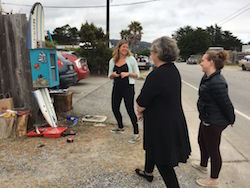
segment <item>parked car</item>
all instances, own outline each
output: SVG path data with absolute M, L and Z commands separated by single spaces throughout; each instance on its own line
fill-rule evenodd
M 151 68 L 151 63 L 149 62 L 149 58 L 146 56 L 139 56 L 136 58 L 138 65 L 138 66 L 140 70 L 144 69 L 145 70 L 149 70 L 150 66 Z
M 243 70 L 250 70 L 250 55 L 246 55 L 248 56 L 244 56 L 244 58 L 239 61 L 239 65 L 242 69 Z
M 186 61 L 182 58 L 180 57 L 179 56 L 176 60 L 177 63 L 182 63 Z
M 198 62 L 198 60 L 196 56 L 194 55 L 192 55 L 188 58 L 187 63 L 188 64 L 197 64 Z
M 57 56 L 59 75 L 60 83 L 59 87 L 62 88 L 66 88 L 70 86 L 75 84 L 77 82 L 78 76 L 74 68 L 74 64 L 65 58 L 63 56 L 60 51 L 57 51 Z
M 89 77 L 90 73 L 90 71 L 88 67 L 87 61 L 86 59 L 82 57 L 78 57 L 73 51 L 64 51 L 60 53 L 62 54 L 62 56 L 70 61 L 74 64 L 74 68 L 76 71 L 78 76 L 78 80 L 76 81 L 78 81 L 85 78 Z

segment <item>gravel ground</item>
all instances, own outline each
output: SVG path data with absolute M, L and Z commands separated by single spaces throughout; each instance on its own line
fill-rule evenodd
M 143 179 L 135 175 L 134 169 L 137 167 L 143 168 L 144 164 L 144 152 L 142 148 L 142 141 L 136 144 L 131 144 L 127 142 L 132 132 L 132 128 L 127 126 L 124 134 L 116 134 L 109 132 L 113 125 L 107 125 L 104 127 L 95 127 L 94 124 L 80 122 L 72 129 L 78 132 L 76 136 L 70 136 L 74 139 L 74 143 L 67 143 L 65 137 L 57 138 L 41 138 L 43 137 L 29 138 L 24 137 L 22 138 L 1 140 L 0 147 L 0 188 L 33 187 L 78 187 L 93 187 L 98 188 L 107 187 L 111 188 L 114 187 L 142 187 L 166 187 L 157 170 L 154 171 L 155 178 L 153 182 L 149 183 Z M 191 177 L 184 174 L 189 172 L 183 164 L 176 168 L 181 187 L 191 187 L 184 183 Z M 197 176 L 194 173 L 193 178 Z
M 85 188 L 164 188 L 165 185 L 157 169 L 154 170 L 154 181 L 150 183 L 135 174 L 135 168 L 144 168 L 144 151 L 142 148 L 142 139 L 139 143 L 133 144 L 128 143 L 128 140 L 132 134 L 132 126 L 125 126 L 126 129 L 124 134 L 114 134 L 109 131 L 116 126 L 109 123 L 104 127 L 97 127 L 90 123 L 80 122 L 71 130 L 77 131 L 77 135 L 70 137 L 74 139 L 73 143 L 66 143 L 67 137 L 55 138 L 47 138 L 37 137 L 29 138 L 25 137 L 21 138 L 0 140 L 0 188 L 52 188 L 67 188 L 65 187 Z M 82 87 L 77 86 L 73 88 L 75 94 L 73 99 L 75 112 L 79 112 L 84 115 L 85 106 L 92 106 L 96 115 L 104 106 L 110 105 L 110 100 L 107 95 L 111 90 L 111 84 L 106 84 L 107 80 L 101 80 L 93 78 L 90 83 L 84 82 Z M 194 188 L 198 187 L 194 182 L 197 177 L 201 175 L 191 168 L 189 163 L 180 165 L 176 170 L 181 188 Z M 60 125 L 66 125 L 69 123 L 63 120 L 66 118 L 59 117 L 60 121 Z M 147 76 L 146 72 L 141 73 L 142 80 Z M 71 111 L 61 116 L 70 115 L 75 114 Z M 141 88 L 141 84 L 139 80 L 137 88 Z M 107 109 L 106 115 L 112 112 Z M 140 132 L 142 135 L 142 128 L 140 124 Z M 124 121 L 131 122 L 124 117 Z M 105 95 L 99 94 L 99 90 Z M 87 109 L 88 113 L 94 113 Z M 113 118 L 108 117 L 109 121 Z
M 80 122 L 72 129 L 77 131 L 77 136 L 72 136 L 74 143 L 67 143 L 65 137 L 57 138 L 30 138 L 2 139 L 0 142 L 0 188 L 58 188 L 70 187 L 77 188 L 164 188 L 165 186 L 162 179 L 156 168 L 154 172 L 154 181 L 150 183 L 135 174 L 134 170 L 138 167 L 143 169 L 144 163 L 144 152 L 142 148 L 142 141 L 136 144 L 131 144 L 127 142 L 132 132 L 132 126 L 130 126 L 130 121 L 125 112 L 125 108 L 122 104 L 121 110 L 124 115 L 124 121 L 126 130 L 124 134 L 114 134 L 109 131 L 114 127 L 110 122 L 115 122 L 111 109 L 110 100 L 112 85 L 107 78 L 97 77 L 91 77 L 70 88 L 74 91 L 73 100 L 74 110 L 61 115 L 81 116 L 84 114 L 99 114 L 108 116 L 108 121 L 105 127 L 96 127 L 92 124 Z M 181 188 L 199 188 L 195 183 L 195 179 L 202 176 L 206 177 L 191 167 L 190 162 L 192 160 L 198 162 L 199 152 L 197 141 L 198 117 L 195 106 L 192 102 L 189 95 L 183 95 L 183 105 L 189 127 L 190 138 L 192 145 L 192 155 L 190 161 L 175 168 Z M 249 187 L 247 183 L 249 179 L 249 162 L 241 160 L 230 144 L 227 143 L 222 141 L 222 149 L 225 154 L 225 161 L 222 168 L 220 188 L 245 188 Z M 142 86 L 143 79 L 137 81 L 136 90 L 137 95 Z M 60 125 L 69 124 L 60 116 Z M 184 85 L 184 93 L 190 91 Z M 142 72 L 142 79 L 146 76 L 146 72 Z M 142 134 L 142 130 L 140 126 L 140 134 Z

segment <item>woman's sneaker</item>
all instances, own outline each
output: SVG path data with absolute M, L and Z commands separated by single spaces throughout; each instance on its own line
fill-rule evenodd
M 207 174 L 207 167 L 200 166 L 199 164 L 193 163 L 192 162 L 191 166 L 196 169 L 203 173 L 203 174 Z
M 196 182 L 199 186 L 206 187 L 211 187 L 209 188 L 216 187 L 214 188 L 218 187 L 219 184 L 218 181 L 211 179 L 212 178 L 206 179 L 204 179 L 200 178 L 202 179 L 197 179 Z
M 130 139 L 129 138 L 128 142 L 133 144 L 140 141 L 140 135 L 139 134 L 135 134 L 133 135 L 132 135 Z
M 114 128 L 116 129 L 111 129 L 111 132 L 116 133 L 120 134 L 118 133 L 124 133 L 124 128 Z

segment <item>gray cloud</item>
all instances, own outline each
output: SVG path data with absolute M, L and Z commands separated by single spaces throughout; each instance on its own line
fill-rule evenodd
M 120 39 L 120 31 L 127 28 L 131 21 L 138 21 L 142 24 L 143 32 L 142 40 L 146 41 L 150 41 L 162 35 L 170 35 L 179 28 L 188 25 L 194 27 L 200 27 L 204 28 L 207 26 L 213 25 L 234 12 L 246 5 L 250 8 L 249 0 L 215 0 L 208 0 L 204 1 L 200 0 L 162 0 L 144 4 L 130 6 L 110 7 L 110 32 L 111 38 Z M 51 31 L 58 27 L 68 24 L 73 27 L 80 28 L 82 23 L 89 22 L 93 22 L 97 27 L 102 27 L 105 32 L 106 28 L 106 8 L 86 9 L 51 9 L 45 8 L 45 27 Z M 231 31 L 236 36 L 244 42 L 250 42 L 250 26 L 248 23 L 248 18 L 250 15 L 250 9 L 241 15 L 230 21 L 222 25 L 222 29 Z M 44 0 L 39 1 L 44 5 L 72 6 L 97 5 L 106 5 L 106 0 L 73 0 L 69 1 L 63 0 L 54 0 L 52 1 Z M 4 10 L 7 11 L 13 10 L 14 13 L 25 13 L 29 15 L 30 7 L 20 7 L 8 5 L 3 5 Z M 1 2 L 31 4 L 37 2 L 33 0 L 2 0 Z M 111 5 L 137 2 L 142 0 L 112 0 Z

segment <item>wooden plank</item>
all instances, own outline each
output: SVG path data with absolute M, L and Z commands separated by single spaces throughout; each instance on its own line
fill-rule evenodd
M 28 128 L 31 128 L 33 123 L 37 122 L 37 119 L 42 119 L 40 116 L 38 105 L 37 105 L 32 93 L 33 88 L 32 85 L 31 69 L 29 59 L 29 51 L 27 48 L 27 19 L 25 14 L 13 14 L 11 15 L 0 15 L 0 81 L 0 93 L 10 93 L 13 98 L 14 102 L 14 106 L 18 108 L 27 108 L 31 110 L 32 115 L 29 122 Z

